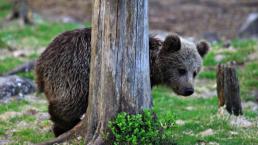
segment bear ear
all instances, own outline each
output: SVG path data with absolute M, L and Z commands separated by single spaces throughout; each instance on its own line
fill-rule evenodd
M 166 52 L 170 52 L 172 53 L 177 51 L 180 50 L 181 46 L 181 41 L 178 35 L 176 34 L 172 34 L 168 36 L 165 38 L 164 44 L 163 42 L 163 47 L 162 49 Z
M 202 58 L 203 57 L 207 54 L 208 50 L 209 52 L 210 47 L 209 43 L 206 41 L 203 40 L 197 43 L 197 49 L 198 51 Z

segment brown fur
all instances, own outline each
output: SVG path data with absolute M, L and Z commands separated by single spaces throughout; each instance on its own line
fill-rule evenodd
M 39 89 L 45 93 L 49 102 L 49 114 L 51 115 L 51 119 L 54 123 L 54 132 L 56 136 L 58 136 L 66 131 L 70 130 L 74 126 L 80 121 L 80 117 L 86 112 L 89 87 L 89 78 L 91 46 L 91 29 L 76 29 L 78 30 L 69 31 L 61 34 L 54 39 L 40 57 L 37 62 L 36 69 L 37 82 Z M 150 69 L 151 85 L 164 84 L 170 85 L 171 80 L 169 72 L 177 66 L 173 65 L 170 65 L 169 60 L 173 53 L 178 52 L 181 48 L 181 41 L 177 35 L 171 35 L 163 42 L 151 36 L 149 41 L 150 49 Z M 200 59 L 200 56 L 196 50 L 196 54 Z M 175 85 L 183 85 L 179 83 Z M 178 77 L 177 75 L 173 77 Z
M 42 54 L 38 60 L 36 66 L 37 83 L 40 91 L 44 91 L 49 102 L 49 112 L 51 119 L 54 123 L 54 132 L 56 136 L 57 136 L 70 129 L 80 121 L 80 117 L 86 111 L 88 94 L 89 71 L 90 59 L 90 53 L 91 29 L 81 29 L 79 30 L 69 31 L 62 34 L 55 38 L 53 41 Z

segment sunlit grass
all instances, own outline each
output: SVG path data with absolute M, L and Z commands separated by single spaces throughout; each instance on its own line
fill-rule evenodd
M 156 87 L 153 91 L 154 103 L 154 107 L 159 116 L 163 116 L 164 114 L 171 113 L 175 114 L 177 120 L 182 120 L 186 123 L 171 129 L 171 132 L 173 132 L 173 137 L 178 144 L 183 145 L 195 144 L 199 142 L 215 142 L 224 145 L 234 145 L 251 144 L 258 143 L 257 133 L 258 127 L 247 128 L 235 127 L 229 125 L 228 121 L 224 118 L 219 117 L 217 113 L 218 107 L 217 97 L 215 96 L 211 98 L 199 98 L 187 97 L 173 96 L 171 90 L 161 87 Z M 244 116 L 249 119 L 253 119 L 258 120 L 257 114 L 251 110 L 247 109 L 244 112 Z M 212 129 L 214 133 L 213 135 L 203 137 L 199 133 L 208 129 Z M 233 132 L 237 132 L 236 136 L 229 133 L 233 131 Z

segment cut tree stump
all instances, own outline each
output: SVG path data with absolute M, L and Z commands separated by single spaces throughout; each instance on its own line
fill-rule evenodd
M 236 70 L 235 66 L 230 63 L 228 64 L 219 64 L 217 70 L 217 94 L 219 101 L 219 107 L 223 107 L 225 105 L 226 107 L 226 109 L 231 115 L 232 113 L 237 116 L 243 114 L 242 111 L 241 101 L 240 96 L 240 88 Z

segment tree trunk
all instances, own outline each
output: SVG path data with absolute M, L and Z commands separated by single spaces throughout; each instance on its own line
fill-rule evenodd
M 242 109 L 240 95 L 240 91 L 239 82 L 237 77 L 236 68 L 230 64 L 225 65 L 221 64 L 218 66 L 217 75 L 217 92 L 219 100 L 219 107 L 226 105 L 226 109 L 231 115 L 232 113 L 235 115 L 242 115 Z
M 92 45 L 90 75 L 89 96 L 88 107 L 86 112 L 86 116 L 83 120 L 83 133 L 88 144 L 106 144 L 107 142 L 100 135 L 106 132 L 108 121 L 114 117 L 120 112 L 136 113 L 140 113 L 143 109 L 152 107 L 152 103 L 149 70 L 148 23 L 148 0 L 132 0 L 128 1 L 124 0 L 95 0 L 93 9 L 92 34 Z
M 32 19 L 32 12 L 30 8 L 27 0 L 13 0 L 13 8 L 11 13 L 7 18 L 7 20 L 19 19 L 21 24 L 33 24 Z

